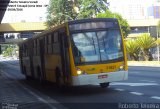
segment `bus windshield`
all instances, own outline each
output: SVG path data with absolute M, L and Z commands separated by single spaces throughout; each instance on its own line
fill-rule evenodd
M 100 31 L 77 33 L 72 34 L 72 49 L 74 57 L 75 63 L 77 65 L 81 64 L 85 64 L 95 62 L 103 62 L 115 60 L 119 59 L 123 59 L 123 51 L 121 35 L 119 30 L 117 29 L 106 29 L 101 31 Z

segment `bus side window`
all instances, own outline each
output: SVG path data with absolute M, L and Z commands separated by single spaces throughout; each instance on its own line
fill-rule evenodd
M 48 50 L 47 47 L 48 41 L 47 43 L 48 39 L 47 41 L 48 37 L 47 36 L 43 36 L 45 37 L 45 54 L 48 54 Z
M 50 33 L 47 37 L 48 37 L 48 45 L 47 43 L 48 50 L 48 54 L 51 54 L 52 52 L 52 38 L 51 40 L 52 36 Z
M 54 54 L 54 50 L 53 52 L 54 49 L 53 47 L 54 41 L 54 33 L 51 33 L 51 44 L 52 54 Z
M 59 39 L 58 41 L 58 33 L 57 31 L 54 35 L 54 43 L 58 43 Z
M 58 37 L 58 32 L 55 32 L 54 34 L 52 48 L 53 46 L 53 52 L 51 53 L 56 54 L 60 54 L 60 50 L 59 37 L 58 39 L 59 35 Z
M 23 55 L 25 58 L 25 45 L 23 45 Z
M 26 57 L 26 45 L 24 43 L 24 57 Z
M 37 42 L 36 50 L 38 57 L 40 55 L 39 50 L 40 49 L 39 40 L 37 38 L 36 42 Z
M 27 45 L 25 45 L 26 47 L 26 53 L 25 51 L 26 54 L 26 58 L 28 55 L 28 49 Z
M 51 44 L 52 42 L 52 34 L 49 34 L 48 37 L 48 44 Z
M 65 42 L 65 47 L 68 48 L 69 46 L 69 40 L 67 34 L 65 32 L 64 40 L 65 40 L 64 44 Z
M 34 50 L 34 52 L 33 50 L 35 57 L 36 55 L 36 40 L 34 40 L 34 48 L 33 46 Z

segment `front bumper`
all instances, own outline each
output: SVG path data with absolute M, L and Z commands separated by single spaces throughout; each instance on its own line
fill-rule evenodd
M 103 73 L 95 74 L 89 74 L 74 76 L 72 78 L 72 84 L 73 86 L 84 85 L 98 84 L 101 83 L 112 82 L 126 80 L 128 79 L 128 71 L 118 71 L 116 72 Z M 107 75 L 107 78 L 101 78 L 101 79 L 98 77 L 102 75 L 106 75 L 105 76 Z

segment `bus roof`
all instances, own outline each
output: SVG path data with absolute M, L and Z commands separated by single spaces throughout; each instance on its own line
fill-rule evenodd
M 45 34 L 46 34 L 54 30 L 56 30 L 60 28 L 65 26 L 66 23 L 70 24 L 68 25 L 80 23 L 91 22 L 98 22 L 103 21 L 108 22 L 106 21 L 110 22 L 113 21 L 111 22 L 119 21 L 115 18 L 90 18 L 88 19 L 82 19 L 69 21 L 62 24 L 58 26 L 56 26 L 44 31 L 41 33 L 34 35 L 33 37 L 23 41 L 18 44 L 19 45 L 20 45 L 26 42 L 30 41 L 34 39 L 36 39 L 44 35 Z
M 115 18 L 92 18 L 88 19 L 82 19 L 78 20 L 68 21 L 68 24 L 74 24 L 79 23 L 90 22 L 94 22 L 107 21 L 105 22 L 109 21 L 107 22 L 112 21 L 119 21 Z

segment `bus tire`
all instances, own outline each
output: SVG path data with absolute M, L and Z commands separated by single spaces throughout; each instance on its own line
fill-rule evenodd
M 25 78 L 26 76 L 26 80 L 32 80 L 32 77 L 31 76 L 27 76 L 26 74 Z
M 23 66 L 23 74 L 27 75 L 26 74 L 26 68 L 27 67 Z
M 38 80 L 40 84 L 43 84 L 44 83 L 41 71 L 39 65 L 37 68 Z
M 105 83 L 100 83 L 100 86 L 103 88 L 105 88 L 109 86 L 109 82 Z
M 30 80 L 31 78 L 31 77 L 27 75 L 26 71 L 26 67 L 24 65 L 23 70 L 23 72 L 25 76 L 26 80 Z
M 57 67 L 56 66 L 55 72 L 56 80 L 56 84 L 58 88 L 61 88 L 62 84 L 61 83 L 61 76 L 60 69 Z

